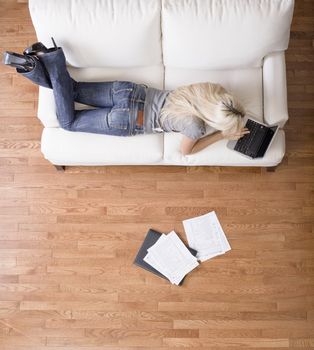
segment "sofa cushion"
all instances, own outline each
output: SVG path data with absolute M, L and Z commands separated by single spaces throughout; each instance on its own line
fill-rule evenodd
M 231 70 L 203 70 L 191 69 L 169 68 L 166 67 L 165 72 L 165 89 L 174 89 L 180 86 L 200 82 L 206 82 L 219 83 L 228 91 L 238 98 L 245 108 L 248 113 L 258 120 L 263 121 L 263 108 L 262 69 L 258 68 Z
M 179 86 L 197 82 L 206 82 L 219 83 L 235 96 L 241 101 L 246 110 L 247 114 L 251 115 L 257 120 L 263 122 L 263 109 L 262 68 L 257 68 L 219 71 L 178 69 L 172 68 L 166 68 L 165 75 L 166 84 L 165 89 L 173 89 Z M 180 146 L 182 135 L 178 133 L 171 133 L 164 133 L 164 158 L 165 162 L 173 162 L 176 164 L 184 164 L 188 165 L 199 164 L 223 164 L 221 161 L 232 163 L 234 162 L 238 164 L 241 160 L 245 162 L 245 158 L 241 157 L 239 160 L 237 154 L 226 149 L 224 141 L 218 143 L 210 146 L 197 154 L 185 157 L 181 155 Z
M 58 165 L 121 165 L 125 164 L 142 165 L 156 163 L 160 162 L 163 157 L 163 136 L 158 134 L 152 135 L 139 135 L 132 137 L 119 137 L 108 135 L 104 135 L 67 131 L 60 128 L 45 128 L 42 135 L 41 144 L 41 149 L 46 159 L 54 164 Z
M 260 67 L 264 56 L 274 51 L 279 51 L 287 49 L 288 45 L 294 2 L 293 0 L 195 0 L 163 0 L 162 24 L 163 40 L 163 56 L 165 66 L 172 67 L 207 69 L 233 69 L 243 67 Z
M 155 65 L 161 64 L 161 48 L 160 15 L 161 5 L 160 0 L 121 0 L 117 1 L 107 0 L 98 1 L 76 0 L 29 0 L 29 6 L 32 20 L 39 40 L 50 47 L 51 43 L 50 37 L 53 36 L 59 46 L 63 47 L 68 62 L 71 66 L 82 67 L 125 67 Z
M 68 67 L 71 76 L 78 81 L 102 81 L 125 80 L 133 81 L 137 83 L 142 83 L 157 88 L 162 88 L 163 84 L 164 70 L 162 66 L 158 65 L 156 66 L 125 68 L 80 68 Z M 45 127 L 58 127 L 59 125 L 56 115 L 56 108 L 52 89 L 40 87 L 39 91 L 38 112 L 38 117 Z M 89 108 L 76 102 L 75 107 L 77 109 L 82 109 Z
M 285 153 L 285 135 L 283 130 L 279 130 L 279 131 L 270 147 L 263 158 L 254 159 L 252 160 L 234 151 L 227 148 L 227 140 L 221 140 L 209 146 L 196 154 L 185 156 L 181 154 L 179 149 L 181 140 L 181 134 L 172 134 L 171 137 L 167 138 L 167 146 L 164 151 L 164 163 L 167 164 L 191 166 L 211 165 L 212 166 L 275 166 L 280 163 Z

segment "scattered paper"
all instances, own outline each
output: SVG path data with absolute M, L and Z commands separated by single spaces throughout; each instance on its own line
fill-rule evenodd
M 168 235 L 163 234 L 153 246 L 148 249 L 148 254 L 144 257 L 144 261 L 146 262 L 168 278 L 172 283 L 178 285 L 184 277 L 189 272 L 199 265 L 196 258 L 192 255 L 174 231 L 171 231 Z
M 213 211 L 204 215 L 185 220 L 183 221 L 183 225 L 185 230 L 188 242 L 190 247 L 194 249 L 198 252 L 196 256 L 198 260 L 203 261 L 207 260 L 216 256 L 224 254 L 227 251 L 232 250 L 229 244 L 215 212 Z
M 219 255 L 223 254 L 231 249 L 227 239 L 218 219 L 216 213 L 213 211 L 204 215 L 184 220 L 183 224 L 186 234 L 189 246 L 198 252 L 196 257 L 193 256 L 175 232 L 173 230 L 168 234 L 162 234 L 156 243 L 147 250 L 148 254 L 144 257 L 144 261 L 150 265 L 169 279 L 171 283 L 178 285 L 187 274 L 199 265 L 198 260 L 202 262 Z

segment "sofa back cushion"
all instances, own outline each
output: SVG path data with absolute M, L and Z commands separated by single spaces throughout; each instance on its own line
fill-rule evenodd
M 50 47 L 52 45 L 50 37 L 54 37 L 58 45 L 63 47 L 69 65 L 77 67 L 125 67 L 161 65 L 162 61 L 161 47 L 160 18 L 161 4 L 160 0 L 29 0 L 29 8 L 38 39 Z
M 286 50 L 289 42 L 290 28 L 293 12 L 294 0 L 174 0 L 163 0 L 162 22 L 163 42 L 163 53 L 164 63 L 166 67 L 206 69 L 231 69 L 255 67 L 261 67 L 263 57 L 271 52 Z

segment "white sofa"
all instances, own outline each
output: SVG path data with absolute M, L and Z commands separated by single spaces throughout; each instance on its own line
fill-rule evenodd
M 221 84 L 241 100 L 252 116 L 269 124 L 279 123 L 283 127 L 288 118 L 286 84 L 285 51 L 288 47 L 294 0 L 44 0 L 29 0 L 29 8 L 38 39 L 50 47 L 52 35 L 65 52 L 70 73 L 78 81 L 99 81 L 128 80 L 158 88 L 172 89 L 184 84 L 208 81 Z M 56 116 L 52 90 L 40 87 L 39 96 L 38 116 L 44 125 L 41 148 L 45 158 L 55 165 L 166 165 L 251 166 L 274 167 L 280 163 L 285 153 L 285 135 L 282 128 L 263 159 L 250 160 L 226 148 L 226 140 L 220 141 L 193 155 L 182 156 L 179 147 L 182 134 L 170 133 L 121 137 L 72 132 L 60 129 Z

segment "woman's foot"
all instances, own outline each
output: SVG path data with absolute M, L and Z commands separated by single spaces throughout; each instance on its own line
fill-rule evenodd
M 5 51 L 3 55 L 3 63 L 10 66 L 15 67 L 18 73 L 30 80 L 34 83 L 41 86 L 48 88 L 52 88 L 51 78 L 46 66 L 47 59 L 49 63 L 48 68 L 51 69 L 50 64 L 55 65 L 54 61 L 57 57 L 61 57 L 62 62 L 65 66 L 65 58 L 63 53 L 62 48 L 58 47 L 52 37 L 54 47 L 50 48 L 46 48 L 42 43 L 38 42 L 32 45 L 28 48 L 24 50 L 24 55 L 8 51 Z
M 36 65 L 35 58 L 31 56 L 27 55 L 23 55 L 13 52 L 9 51 L 5 51 L 3 54 L 3 63 L 12 67 L 17 68 L 25 72 L 28 72 L 34 69 L 35 65 Z
M 36 84 L 48 88 L 52 88 L 50 78 L 44 66 L 40 61 L 37 56 L 27 55 L 23 55 L 8 51 L 3 52 L 3 63 L 12 67 L 16 68 L 16 72 L 27 78 Z

